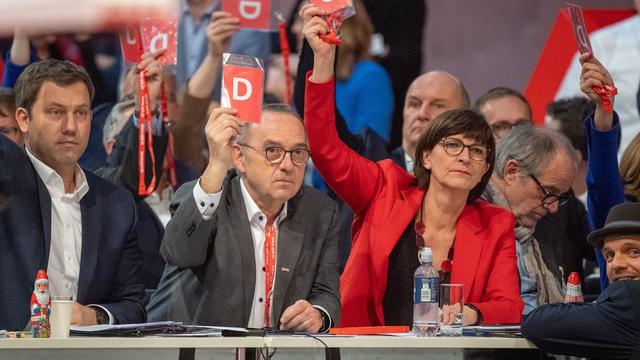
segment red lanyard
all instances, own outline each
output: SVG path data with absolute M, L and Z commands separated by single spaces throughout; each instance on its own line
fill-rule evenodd
M 139 185 L 138 194 L 144 196 L 149 195 L 153 192 L 156 183 L 155 160 L 155 156 L 153 150 L 153 142 L 149 93 L 146 75 L 148 71 L 144 70 L 139 72 L 138 77 L 140 92 L 140 99 L 139 103 L 140 109 L 138 146 L 138 161 Z M 152 176 L 151 181 L 148 187 L 146 186 L 145 165 L 145 145 L 147 145 L 151 159 Z
M 284 68 L 285 74 L 285 89 L 286 89 L 283 101 L 286 105 L 291 103 L 291 93 L 292 95 L 291 86 L 292 88 L 291 80 L 289 59 L 290 55 L 290 51 L 287 39 L 286 28 L 285 22 L 281 19 L 279 21 L 279 39 L 281 52 L 283 59 Z
M 164 81 L 161 85 L 161 107 L 163 119 L 163 122 L 168 133 L 168 142 L 165 157 L 169 169 L 168 180 L 170 184 L 175 190 L 177 186 L 177 180 L 176 169 L 174 159 L 174 140 L 168 112 L 167 98 L 165 89 L 165 85 Z
M 264 260 L 266 273 L 265 284 L 265 298 L 264 321 L 264 326 L 269 327 L 269 321 L 271 298 L 271 293 L 273 288 L 275 272 L 276 252 L 275 245 L 276 247 L 276 230 L 274 224 L 265 226 Z

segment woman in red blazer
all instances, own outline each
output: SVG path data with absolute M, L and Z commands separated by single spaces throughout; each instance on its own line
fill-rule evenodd
M 327 23 L 321 19 L 322 11 L 308 3 L 301 10 L 305 37 L 314 51 L 314 69 L 307 76 L 304 119 L 314 164 L 326 182 L 355 212 L 351 253 L 341 279 L 342 316 L 339 326 L 402 325 L 411 324 L 413 272 L 417 266 L 418 246 L 432 247 L 434 264 L 437 270 L 451 271 L 449 283 L 464 283 L 464 324 L 520 323 L 523 305 L 519 295 L 519 281 L 516 259 L 513 216 L 507 211 L 484 202 L 479 197 L 491 177 L 495 158 L 495 145 L 491 131 L 482 117 L 469 110 L 454 110 L 443 113 L 434 119 L 419 141 L 416 152 L 416 176 L 409 174 L 389 159 L 375 163 L 355 153 L 339 139 L 335 126 L 333 70 L 335 47 L 323 41 L 319 35 L 328 33 Z

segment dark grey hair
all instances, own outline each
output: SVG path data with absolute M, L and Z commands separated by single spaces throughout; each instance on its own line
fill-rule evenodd
M 18 78 L 15 87 L 16 107 L 24 108 L 31 114 L 31 109 L 37 98 L 41 87 L 46 80 L 54 83 L 59 86 L 69 86 L 81 81 L 86 87 L 92 102 L 93 100 L 95 91 L 91 80 L 85 69 L 68 61 L 52 59 L 49 59 L 29 64 Z
M 473 106 L 473 110 L 482 113 L 482 109 L 488 101 L 505 97 L 515 97 L 522 101 L 527 109 L 528 114 L 528 118 L 531 119 L 532 115 L 531 107 L 529 103 L 522 93 L 514 89 L 506 87 L 496 87 L 489 90 L 478 98 Z
M 297 119 L 304 125 L 303 121 L 301 117 L 297 111 L 291 106 L 287 104 L 281 103 L 270 103 L 263 106 L 262 112 L 280 113 L 281 114 L 289 115 Z M 248 138 L 250 134 L 250 130 L 253 124 L 250 122 L 246 122 L 241 125 L 238 135 L 235 140 L 235 144 L 247 144 Z
M 523 124 L 513 127 L 497 146 L 495 167 L 498 177 L 503 178 L 505 166 L 509 160 L 513 159 L 518 161 L 520 167 L 528 174 L 536 175 L 557 156 L 558 152 L 563 152 L 567 154 L 571 160 L 574 170 L 577 170 L 578 163 L 576 151 L 569 140 L 562 134 L 556 131 L 550 129 L 539 127 L 529 124 Z

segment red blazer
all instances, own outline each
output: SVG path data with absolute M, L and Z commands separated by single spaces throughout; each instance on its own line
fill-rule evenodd
M 389 255 L 404 231 L 414 220 L 424 194 L 424 189 L 417 188 L 417 180 L 389 159 L 375 163 L 359 155 L 348 147 L 339 139 L 335 125 L 333 81 L 318 85 L 307 81 L 304 119 L 314 165 L 327 183 L 355 211 L 351 252 L 341 279 L 341 292 L 342 314 L 339 326 L 358 326 L 385 325 L 382 302 L 386 287 Z M 506 323 L 519 323 L 524 305 L 519 295 L 519 277 L 516 262 L 514 227 L 514 218 L 510 212 L 480 200 L 465 206 L 457 222 L 451 283 L 464 283 L 465 302 L 475 305 L 482 314 L 485 324 Z

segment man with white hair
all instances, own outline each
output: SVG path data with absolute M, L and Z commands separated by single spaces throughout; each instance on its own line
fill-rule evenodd
M 493 176 L 483 195 L 487 200 L 510 210 L 516 218 L 516 247 L 521 284 L 521 296 L 525 304 L 525 315 L 539 304 L 562 302 L 564 297 L 563 283 L 554 276 L 543 259 L 539 244 L 534 235 L 537 222 L 547 214 L 557 212 L 559 207 L 567 200 L 561 195 L 569 190 L 577 170 L 577 158 L 571 143 L 562 135 L 550 129 L 535 127 L 531 125 L 518 125 L 509 132 L 496 147 L 496 164 Z

